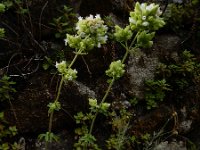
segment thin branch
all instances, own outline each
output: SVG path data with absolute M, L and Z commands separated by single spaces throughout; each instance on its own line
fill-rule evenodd
M 39 34 L 39 39 L 41 39 L 41 23 L 42 17 L 44 10 L 46 7 L 48 3 L 48 1 L 47 1 L 42 8 L 42 10 L 40 14 L 39 23 L 39 32 L 40 36 Z

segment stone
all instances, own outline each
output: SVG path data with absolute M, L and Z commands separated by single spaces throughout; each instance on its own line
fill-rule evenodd
M 49 117 L 48 116 L 48 109 L 47 105 L 55 99 L 56 93 L 56 83 L 59 82 L 58 78 L 52 79 L 51 75 L 44 73 L 37 73 L 29 80 L 29 84 L 25 86 L 25 88 L 18 92 L 18 96 L 12 103 L 14 109 L 10 109 L 5 110 L 5 115 L 7 120 L 10 124 L 17 125 L 17 129 L 18 129 L 20 133 L 31 133 L 29 132 L 41 133 L 41 131 L 46 131 L 48 128 Z M 73 116 L 78 112 L 87 110 L 88 104 L 88 98 L 95 98 L 96 96 L 95 92 L 88 87 L 81 83 L 82 82 L 70 82 L 63 85 L 59 101 L 60 101 L 62 108 L 59 112 L 55 111 L 54 115 L 53 126 L 53 130 L 55 129 L 65 127 L 63 126 L 73 127 L 75 123 Z M 16 119 L 13 114 L 13 110 L 16 115 Z
M 128 64 L 127 68 L 127 72 L 130 76 L 130 88 L 129 93 L 130 93 L 140 99 L 144 99 L 144 81 L 147 80 L 153 80 L 155 75 L 154 76 L 156 69 L 160 63 L 160 59 L 164 58 L 165 59 L 178 59 L 178 58 L 177 54 L 179 49 L 178 45 L 180 44 L 180 38 L 175 35 L 165 34 L 158 36 L 155 39 L 153 47 L 151 49 L 147 49 L 145 50 L 141 49 L 141 51 L 139 55 L 133 55 L 133 54 L 129 56 Z

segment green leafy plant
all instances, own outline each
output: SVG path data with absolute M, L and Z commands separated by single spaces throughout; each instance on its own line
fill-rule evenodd
M 1 84 L 0 91 L 0 96 L 1 100 L 0 101 L 11 100 L 12 98 L 11 93 L 17 92 L 16 91 L 12 86 L 16 83 L 12 81 L 9 81 L 10 79 L 11 78 L 5 75 L 0 79 L 0 86 Z
M 87 123 L 92 121 L 95 116 L 95 115 L 98 110 L 100 114 L 101 113 L 107 116 L 108 116 L 108 110 L 110 106 L 110 104 L 105 102 L 101 105 L 98 104 L 96 99 L 89 98 L 89 100 L 88 98 L 89 104 L 90 108 L 89 106 L 90 111 L 89 113 L 85 113 L 85 114 L 81 112 L 78 112 L 77 115 L 74 116 L 75 119 L 77 124 L 81 124 L 81 128 L 77 128 L 75 131 L 75 133 L 79 136 L 83 136 L 89 132 L 88 128 Z M 76 149 L 77 147 L 82 145 L 82 144 L 81 145 L 77 143 L 78 144 L 75 144 Z M 81 143 L 84 143 L 83 142 L 83 140 L 81 140 Z M 87 141 L 84 142 L 86 142 L 85 145 L 87 144 Z
M 3 3 L 0 3 L 0 13 L 4 12 L 6 7 Z
M 4 113 L 2 112 L 0 112 L 0 150 L 17 150 L 17 149 L 19 146 L 16 142 L 12 143 L 8 142 L 8 139 L 10 139 L 15 136 L 16 136 L 17 132 L 16 126 L 9 126 L 8 122 L 6 121 L 4 117 Z
M 0 14 L 4 12 L 5 12 L 6 6 L 2 3 L 0 3 Z M 5 32 L 4 28 L 0 28 L 0 39 L 4 37 L 5 36 Z
M 53 103 L 48 104 L 49 110 L 48 112 L 49 116 L 49 126 L 48 130 L 49 131 L 44 134 L 39 135 L 40 140 L 45 139 L 46 143 L 45 149 L 49 148 L 48 147 L 48 143 L 55 139 L 56 138 L 52 138 L 52 131 L 51 133 L 52 127 L 52 123 L 53 119 L 54 111 L 58 111 L 61 107 L 61 104 L 59 103 L 59 99 L 63 83 L 71 81 L 76 79 L 77 75 L 77 70 L 71 68 L 77 59 L 79 55 L 85 55 L 90 51 L 96 47 L 101 47 L 101 45 L 106 43 L 107 39 L 107 34 L 106 36 L 107 31 L 107 27 L 108 26 L 104 25 L 104 22 L 99 15 L 94 16 L 90 15 L 90 16 L 85 18 L 79 17 L 79 21 L 77 22 L 76 27 L 77 34 L 73 35 L 67 34 L 66 37 L 65 41 L 65 45 L 69 45 L 70 47 L 75 49 L 75 55 L 71 63 L 67 64 L 65 60 L 59 63 L 56 63 L 56 67 L 58 71 L 61 76 L 61 78 L 58 89 L 56 98 Z M 90 99 L 90 103 L 93 104 L 94 100 Z M 102 109 L 105 109 L 105 105 L 104 107 L 101 106 Z M 85 139 L 89 139 L 87 138 L 82 138 Z M 93 138 L 88 138 L 91 139 Z
M 0 39 L 4 37 L 5 35 L 5 29 L 4 28 L 0 28 Z
M 194 20 L 190 18 L 192 17 L 190 16 L 194 16 L 196 10 L 198 10 L 198 8 L 199 2 L 195 0 L 190 1 L 192 2 L 183 2 L 182 4 L 178 4 L 172 3 L 168 4 L 168 5 L 163 17 L 164 17 L 165 21 L 167 22 L 167 26 L 171 28 L 173 31 L 177 32 L 182 29 L 186 27 L 184 26 L 192 23 L 191 22 Z M 191 20 L 186 23 L 185 22 L 190 19 Z
M 174 63 L 171 63 L 167 65 L 162 63 L 162 64 L 159 65 L 157 74 L 163 78 L 165 78 L 167 81 L 171 86 L 172 86 L 172 84 L 175 91 L 178 87 L 179 90 L 183 90 L 192 85 L 200 83 L 199 82 L 200 70 L 200 66 L 198 61 L 190 51 L 184 50 L 180 55 L 180 57 L 178 61 Z
M 12 145 L 10 142 L 7 142 L 9 138 L 11 139 L 13 137 L 17 134 L 17 131 L 16 126 L 9 126 L 9 123 L 5 120 L 4 116 L 4 112 L 0 112 L 0 149 L 5 150 L 10 150 L 8 149 L 16 150 L 19 146 L 15 141 Z M 0 103 L 2 103 L 8 101 L 8 102 L 10 105 L 11 109 L 13 112 L 14 116 L 17 122 L 17 117 L 12 104 L 11 101 L 13 99 L 12 94 L 17 91 L 12 87 L 15 83 L 16 82 L 10 81 L 10 77 L 9 77 L 5 75 L 0 79 Z
M 79 139 L 78 143 L 74 143 L 76 144 L 74 145 L 77 150 L 87 149 L 100 150 L 100 149 L 96 143 L 95 145 L 96 139 L 93 135 L 89 134 L 85 133 L 87 134 L 85 134 Z
M 11 81 L 10 82 L 10 77 L 9 77 L 5 75 L 0 79 L 0 102 L 7 101 L 9 104 L 16 120 L 17 122 L 17 116 L 16 114 L 13 106 L 11 100 L 13 100 L 12 94 L 16 92 L 15 88 L 11 87 L 16 84 L 15 82 Z
M 24 6 L 24 2 L 21 0 L 15 0 L 14 3 L 13 7 L 14 5 L 17 9 L 16 12 L 21 15 L 24 15 L 29 13 L 29 9 L 25 8 Z
M 124 29 L 120 27 L 117 24 L 115 27 L 114 37 L 116 41 L 120 43 L 125 50 L 126 51 L 122 59 L 123 60 L 118 60 L 111 63 L 108 70 L 106 71 L 106 75 L 109 77 L 108 82 L 109 84 L 104 96 L 103 97 L 99 105 L 97 105 L 97 103 L 95 100 L 95 105 L 96 105 L 100 108 L 104 103 L 115 81 L 122 77 L 125 72 L 125 64 L 124 64 L 127 58 L 129 53 L 134 50 L 140 48 L 148 48 L 152 46 L 153 42 L 152 40 L 155 34 L 154 31 L 157 30 L 165 24 L 162 18 L 159 17 L 161 14 L 159 6 L 154 4 L 148 5 L 146 3 L 140 4 L 137 2 L 135 6 L 134 12 L 130 12 L 130 16 L 129 20 L 130 24 L 125 27 Z M 95 109 L 97 110 L 96 111 L 95 115 L 92 115 L 92 119 L 89 131 L 89 134 L 87 131 L 86 135 L 92 135 L 93 127 L 94 129 L 94 124 L 98 114 L 100 113 L 100 109 Z M 82 149 L 87 149 L 87 143 L 84 148 Z M 75 41 L 79 41 L 78 37 Z M 90 27 L 84 26 L 85 28 L 89 28 Z M 75 44 L 71 45 L 74 46 Z
M 80 112 L 75 116 L 76 122 L 82 124 L 82 127 L 77 129 L 75 132 L 79 134 L 78 141 L 74 146 L 78 149 L 99 149 L 95 143 L 96 139 L 92 134 L 97 116 L 101 113 L 102 114 L 107 115 L 110 104 L 105 102 L 106 99 L 115 81 L 122 77 L 125 72 L 125 62 L 129 54 L 133 49 L 144 48 L 148 48 L 152 46 L 153 42 L 152 40 L 155 35 L 155 31 L 157 30 L 165 24 L 163 20 L 160 16 L 161 14 L 160 9 L 158 5 L 154 4 L 147 5 L 146 3 L 140 4 L 137 1 L 134 12 L 130 12 L 130 19 L 129 17 L 130 24 L 125 27 L 124 29 L 116 25 L 115 30 L 113 34 L 116 41 L 120 43 L 125 50 L 125 53 L 122 59 L 120 60 L 113 61 L 110 65 L 108 70 L 106 70 L 106 74 L 109 78 L 108 81 L 109 85 L 104 95 L 99 104 L 96 99 L 90 98 L 89 99 L 90 112 L 85 114 Z M 46 150 L 49 142 L 52 142 L 53 138 L 51 138 L 52 132 L 52 123 L 54 111 L 59 110 L 61 106 L 59 99 L 63 83 L 64 82 L 68 82 L 76 79 L 77 75 L 76 69 L 71 69 L 76 60 L 79 55 L 84 55 L 88 53 L 95 48 L 100 48 L 102 44 L 106 44 L 108 38 L 107 34 L 108 28 L 104 23 L 99 14 L 95 16 L 91 15 L 88 17 L 79 17 L 75 27 L 76 31 L 76 35 L 66 34 L 65 45 L 75 49 L 75 55 L 71 63 L 67 64 L 66 61 L 61 61 L 60 63 L 56 63 L 56 67 L 61 77 L 58 89 L 56 98 L 53 102 L 48 105 L 49 109 L 48 113 L 49 115 L 49 128 L 47 133 L 40 135 L 40 139 L 46 139 Z M 126 134 L 124 129 L 122 133 L 120 130 L 120 136 L 121 133 Z M 90 124 L 88 129 L 88 123 Z
M 13 6 L 13 2 L 10 0 L 2 0 L 0 3 L 0 13 L 2 13 L 9 9 L 9 8 Z
M 110 106 L 110 104 L 105 102 L 101 104 L 98 105 L 97 100 L 95 99 L 89 98 L 89 100 L 90 112 L 85 114 L 84 114 L 81 112 L 77 113 L 77 114 L 74 118 L 76 119 L 76 123 L 79 124 L 83 125 L 82 126 L 81 128 L 77 128 L 75 132 L 80 138 L 79 138 L 78 142 L 74 144 L 74 147 L 77 149 L 84 149 L 91 148 L 99 150 L 98 145 L 95 144 L 96 139 L 89 131 L 87 124 L 88 122 L 92 122 L 95 117 L 96 119 L 97 112 L 98 112 L 107 116 L 108 114 L 108 110 Z
M 149 109 L 157 107 L 159 105 L 157 104 L 159 101 L 163 101 L 163 100 L 165 96 L 165 92 L 171 90 L 169 87 L 170 85 L 166 83 L 166 80 L 165 79 L 161 80 L 147 80 L 145 83 L 147 87 L 146 86 L 145 99 L 147 103 L 147 109 Z
M 49 24 L 53 26 L 53 28 L 54 26 L 57 32 L 55 33 L 55 37 L 58 38 L 64 38 L 67 32 L 68 33 L 72 33 L 74 30 L 73 26 L 76 20 L 76 15 L 77 14 L 73 13 L 72 8 L 68 7 L 69 6 L 64 6 L 62 11 L 61 9 L 60 13 L 63 14 L 57 18 L 53 18 L 53 19 L 52 23 Z
M 107 148 L 110 149 L 120 150 L 125 148 L 125 146 L 130 144 L 131 140 L 132 136 L 131 138 L 128 134 L 127 136 L 127 132 L 129 128 L 129 123 L 131 119 L 132 116 L 131 113 L 127 112 L 125 108 L 122 108 L 119 113 L 118 115 L 116 112 L 116 111 L 111 112 L 109 116 L 111 117 L 111 119 L 110 124 L 112 125 L 112 129 L 114 132 L 106 142 L 107 144 Z
M 39 140 L 43 140 L 44 138 L 45 142 L 47 142 L 58 141 L 59 139 L 60 138 L 51 132 L 47 132 L 44 134 L 40 134 L 38 137 Z

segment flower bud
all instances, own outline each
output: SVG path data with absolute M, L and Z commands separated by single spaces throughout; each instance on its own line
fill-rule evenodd
M 139 2 L 137 2 L 135 6 L 134 12 L 130 12 L 130 16 L 129 19 L 130 25 L 132 30 L 148 30 L 153 31 L 157 30 L 163 26 L 164 26 L 165 23 L 164 20 L 159 16 L 163 13 L 160 10 L 160 6 L 153 3 L 149 5 L 148 5 L 145 3 L 139 4 Z
M 131 39 L 132 35 L 132 31 L 130 30 L 130 26 L 128 26 L 124 29 L 123 29 L 120 27 L 116 25 L 115 27 L 115 31 L 114 35 L 115 37 L 118 42 L 129 41 L 127 40 Z
M 66 61 L 63 61 L 59 63 L 57 62 L 56 61 L 56 65 L 55 65 L 59 72 L 63 74 L 65 73 L 66 69 L 67 66 Z
M 123 64 L 122 64 L 121 60 L 117 60 L 119 61 L 115 61 L 110 64 L 109 69 L 106 71 L 106 75 L 112 78 L 117 79 L 121 77 L 122 77 L 123 73 L 124 75 L 125 70 L 124 69 L 125 65 Z

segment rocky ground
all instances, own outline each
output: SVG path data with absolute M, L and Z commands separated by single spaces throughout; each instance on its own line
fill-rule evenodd
M 162 132 L 174 131 L 170 138 L 156 139 L 149 142 L 156 143 L 155 150 L 186 150 L 194 143 L 199 150 L 200 145 L 200 141 L 199 137 L 200 133 L 199 98 L 199 84 L 194 84 L 189 86 L 183 90 L 176 90 L 168 92 L 164 100 L 160 102 L 158 107 L 151 110 L 146 109 L 144 98 L 145 96 L 145 86 L 144 81 L 156 78 L 157 66 L 162 62 L 173 63 L 178 62 L 182 51 L 186 49 L 191 51 L 199 63 L 200 48 L 197 43 L 198 36 L 194 34 L 200 32 L 198 27 L 199 23 L 196 18 L 200 18 L 200 11 L 195 7 L 190 21 L 186 22 L 184 27 L 180 27 L 176 32 L 172 29 L 170 24 L 159 31 L 154 40 L 154 44 L 151 49 L 143 50 L 138 56 L 134 55 L 130 55 L 126 63 L 127 64 L 126 73 L 124 77 L 115 83 L 108 98 L 108 102 L 111 102 L 113 109 L 119 109 L 124 106 L 131 112 L 133 116 L 130 122 L 129 134 L 140 137 L 146 133 L 149 133 L 160 136 L 162 127 L 163 127 L 167 121 L 166 130 Z M 30 16 L 13 15 L 16 8 L 8 12 L 1 16 L 2 20 L 1 26 L 8 30 L 8 38 L 0 40 L 0 57 L 1 75 L 5 73 L 11 76 L 13 80 L 17 82 L 15 86 L 17 93 L 13 94 L 14 99 L 12 103 L 16 116 L 14 116 L 13 111 L 7 104 L 3 104 L 1 109 L 5 112 L 6 120 L 12 125 L 16 125 L 19 133 L 18 136 L 19 142 L 25 150 L 40 150 L 44 149 L 44 142 L 38 141 L 37 136 L 41 133 L 46 132 L 48 125 L 47 104 L 51 101 L 55 99 L 56 89 L 60 77 L 54 74 L 55 70 L 52 66 L 47 71 L 42 68 L 46 56 L 51 57 L 55 55 L 55 48 L 62 53 L 64 48 L 64 44 L 61 38 L 55 39 L 54 34 L 57 29 L 48 24 L 52 19 L 61 13 L 57 10 L 66 3 L 64 1 L 42 1 L 31 1 L 26 3 L 30 11 Z M 97 99 L 102 97 L 107 87 L 106 78 L 104 73 L 111 61 L 121 57 L 124 52 L 119 52 L 120 46 L 114 43 L 110 43 L 83 58 L 79 58 L 75 65 L 76 69 L 81 73 L 78 77 L 77 81 L 64 85 L 61 94 L 60 100 L 62 104 L 62 109 L 56 113 L 53 122 L 53 131 L 62 138 L 59 143 L 52 143 L 49 149 L 68 150 L 72 149 L 75 139 L 74 130 L 76 126 L 74 115 L 80 111 L 87 112 L 88 108 L 87 98 L 91 97 Z M 114 24 L 125 25 L 130 11 L 133 9 L 134 1 L 128 0 L 104 0 L 100 1 L 96 0 L 71 0 L 66 4 L 73 7 L 74 12 L 82 16 L 86 16 L 90 14 L 100 14 L 103 16 L 111 16 L 111 19 Z M 98 143 L 105 149 L 104 141 L 109 137 L 110 132 L 110 127 L 105 124 L 107 120 L 103 117 L 97 120 L 95 134 L 98 139 Z M 136 96 L 139 102 L 134 107 L 128 100 Z M 66 58 L 70 59 L 74 56 L 69 50 L 63 54 Z M 167 3 L 160 3 L 164 10 Z M 54 61 L 58 58 L 54 58 Z

